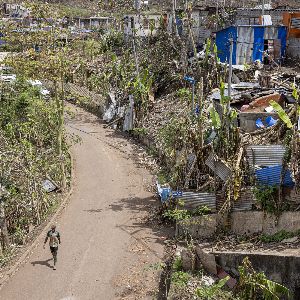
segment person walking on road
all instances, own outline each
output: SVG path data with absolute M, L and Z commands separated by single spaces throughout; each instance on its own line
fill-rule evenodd
M 44 244 L 44 249 L 49 237 L 49 242 L 50 250 L 52 254 L 53 258 L 53 264 L 54 262 L 53 269 L 56 270 L 57 256 L 58 248 L 58 244 L 61 244 L 60 234 L 57 230 L 56 232 L 56 227 L 57 226 L 53 225 L 51 226 L 51 230 L 49 230 L 46 236 Z

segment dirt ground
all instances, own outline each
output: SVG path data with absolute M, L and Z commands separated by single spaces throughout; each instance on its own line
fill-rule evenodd
M 140 148 L 109 129 L 105 129 L 96 117 L 78 108 L 72 108 L 75 112 L 75 118 L 67 122 L 67 130 L 79 136 L 82 141 L 73 147 L 76 175 L 74 191 L 69 204 L 57 221 L 57 229 L 61 232 L 62 242 L 59 248 L 57 271 L 53 270 L 50 252 L 47 246 L 44 251 L 42 238 L 29 258 L 0 290 L 0 299 L 11 300 L 48 300 L 133 299 L 156 299 L 159 273 L 157 266 L 163 259 L 164 243 L 171 231 L 153 222 L 149 221 L 149 216 L 152 210 L 159 205 L 150 188 L 153 181 L 152 175 L 139 162 L 139 157 L 144 156 Z

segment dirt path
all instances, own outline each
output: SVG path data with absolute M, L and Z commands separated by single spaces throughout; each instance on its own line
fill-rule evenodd
M 151 176 L 144 168 L 140 167 L 130 158 L 130 154 L 138 149 L 124 139 L 115 135 L 112 131 L 106 130 L 100 125 L 95 117 L 76 108 L 76 118 L 68 122 L 68 130 L 80 136 L 83 142 L 76 145 L 74 149 L 76 172 L 76 182 L 74 192 L 68 206 L 57 221 L 57 225 L 62 237 L 62 244 L 59 249 L 58 268 L 55 272 L 52 268 L 49 249 L 43 250 L 41 241 L 28 260 L 0 291 L 0 299 L 11 300 L 51 300 L 128 299 L 155 299 L 155 288 L 157 284 L 157 272 L 153 272 L 150 265 L 160 262 L 163 254 L 163 243 L 166 233 L 161 230 L 159 226 L 149 225 L 146 219 L 150 208 L 158 204 L 146 187 L 151 181 Z

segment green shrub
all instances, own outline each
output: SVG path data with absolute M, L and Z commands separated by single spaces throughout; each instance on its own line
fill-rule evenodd
M 284 230 L 283 230 L 271 235 L 262 235 L 260 238 L 261 241 L 265 243 L 276 242 L 280 242 L 284 240 L 285 239 L 291 238 L 296 236 L 300 233 L 298 232 L 294 233 L 292 232 L 288 232 Z
M 176 256 L 175 261 L 174 259 L 173 265 L 172 267 L 174 271 L 181 271 L 182 269 L 182 260 L 180 256 Z
M 177 271 L 172 274 L 171 280 L 174 285 L 181 287 L 185 287 L 190 279 L 191 277 L 191 275 L 185 272 L 181 271 Z

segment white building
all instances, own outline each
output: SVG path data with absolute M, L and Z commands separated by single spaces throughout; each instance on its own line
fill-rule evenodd
M 23 6 L 19 4 L 4 3 L 3 6 L 3 10 L 4 14 L 10 17 L 23 18 L 28 17 L 30 14 L 30 10 Z

